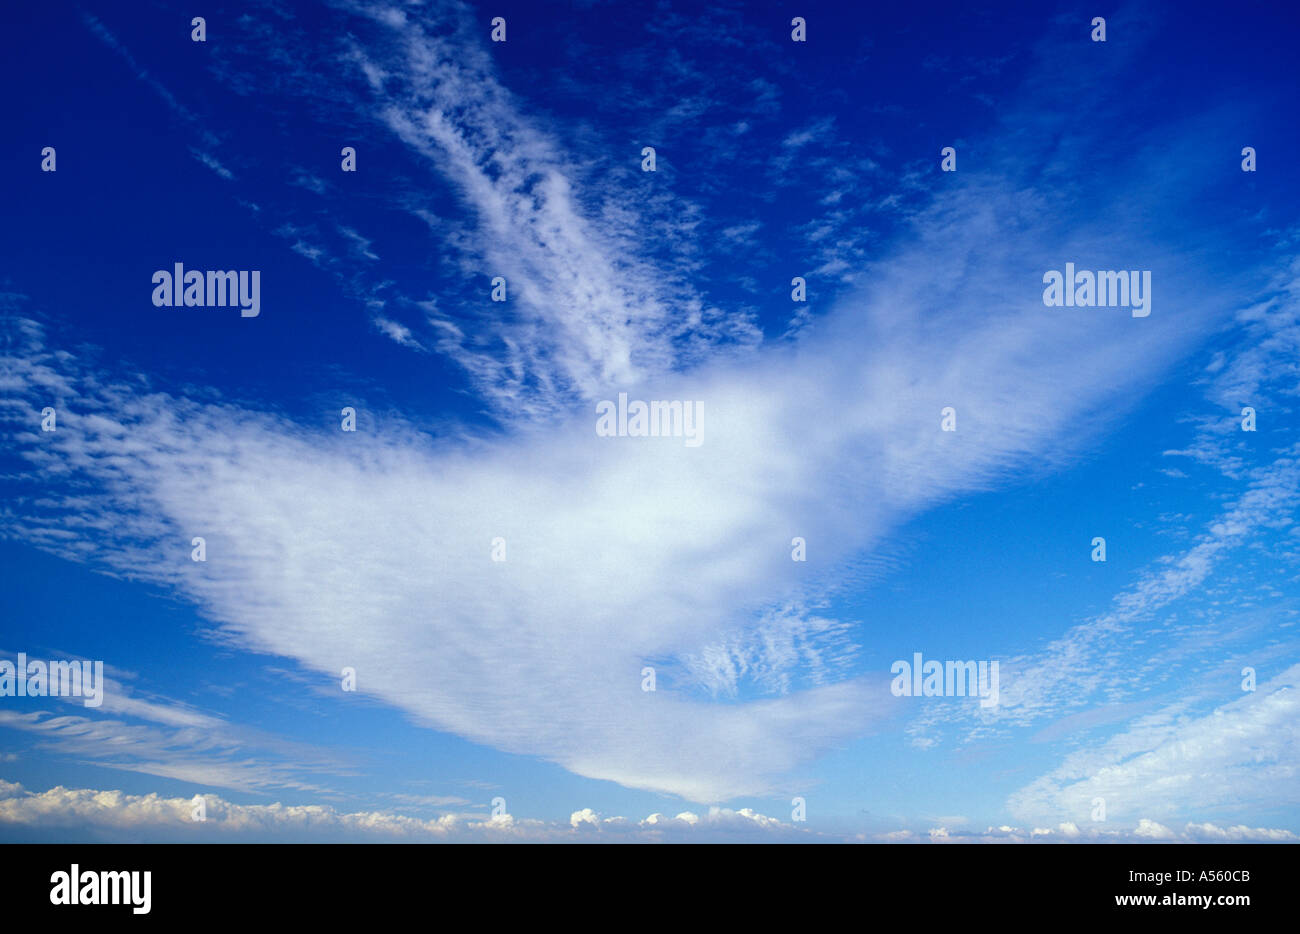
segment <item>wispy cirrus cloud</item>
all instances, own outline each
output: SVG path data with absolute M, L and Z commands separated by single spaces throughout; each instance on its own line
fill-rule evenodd
M 1016 792 L 1008 802 L 1012 813 L 1020 819 L 1064 816 L 1082 822 L 1089 820 L 1096 797 L 1104 800 L 1108 821 L 1148 816 L 1162 820 L 1190 813 L 1204 815 L 1228 812 L 1248 801 L 1283 807 L 1300 803 L 1300 757 L 1295 753 L 1300 744 L 1300 665 L 1293 665 L 1276 676 L 1260 682 L 1255 690 L 1200 716 L 1175 707 L 1137 718 L 1127 729 L 1102 744 L 1071 753 L 1058 768 Z
M 1271 421 L 1285 417 L 1297 388 L 1290 354 L 1296 339 L 1296 310 L 1300 305 L 1296 262 L 1281 260 L 1255 300 L 1247 300 L 1235 314 L 1233 334 L 1213 351 L 1199 385 L 1210 408 L 1186 420 L 1196 440 L 1185 453 L 1221 474 L 1214 511 L 1196 530 L 1182 513 L 1167 518 L 1189 544 L 1153 562 L 1115 596 L 1108 611 L 1072 627 L 1040 651 L 1002 659 L 1002 695 L 997 709 L 975 711 L 955 705 L 934 708 L 908 726 L 914 743 L 927 747 L 938 743 L 945 725 L 958 724 L 966 742 L 1053 720 L 1038 736 L 1041 741 L 1067 738 L 1074 747 L 1057 768 L 1013 794 L 1008 805 L 1019 818 L 1083 820 L 1094 798 L 1104 798 L 1113 814 L 1167 817 L 1231 812 L 1244 806 L 1279 806 L 1278 786 L 1300 771 L 1300 749 L 1285 722 L 1294 695 L 1297 609 L 1277 588 L 1293 577 L 1295 516 L 1300 509 L 1300 448 L 1285 424 L 1275 421 L 1262 432 L 1242 432 L 1242 405 L 1250 404 Z M 1243 669 L 1258 670 L 1261 681 L 1256 693 L 1241 693 Z M 1172 480 L 1194 482 L 1180 470 Z
M 225 717 L 167 697 L 143 693 L 132 684 L 136 675 L 106 665 L 100 706 L 86 709 L 78 697 L 42 697 L 43 704 L 56 704 L 56 709 L 0 709 L 0 727 L 27 735 L 41 752 L 101 767 L 186 781 L 200 788 L 220 788 L 256 794 L 287 790 L 317 794 L 328 792 L 324 777 L 348 774 L 355 770 L 355 764 L 319 748 L 236 723 Z M 66 657 L 62 652 L 53 652 L 52 657 Z
M 434 346 L 462 364 L 482 399 L 508 423 L 549 422 L 554 433 L 516 434 L 455 449 L 403 424 L 343 438 L 223 402 L 194 398 L 86 364 L 21 319 L 7 379 L 26 474 L 72 485 L 16 501 L 10 535 L 71 558 L 161 583 L 195 602 L 235 646 L 295 658 L 322 676 L 355 665 L 364 690 L 430 726 L 506 750 L 545 757 L 581 774 L 708 801 L 777 790 L 792 768 L 894 715 L 882 678 L 854 676 L 849 665 L 861 636 L 850 621 L 823 618 L 819 608 L 854 563 L 906 519 L 974 490 L 996 488 L 1066 463 L 1228 314 L 1212 268 L 1165 276 L 1186 263 L 1180 248 L 1132 221 L 1123 194 L 1153 187 L 1156 206 L 1175 216 L 1197 193 L 1162 180 L 1165 167 L 1130 159 L 1099 205 L 1059 181 L 1112 138 L 1084 133 L 1062 141 L 1055 116 L 1028 157 L 1007 149 L 930 197 L 915 171 L 906 197 L 877 205 L 906 215 L 910 235 L 866 267 L 865 284 L 786 346 L 760 348 L 749 316 L 727 317 L 637 247 L 638 215 L 578 186 L 590 173 L 503 88 L 477 38 L 457 18 L 418 21 L 390 7 L 363 7 L 378 33 L 343 56 L 367 84 L 346 98 L 447 179 L 474 218 L 455 230 L 466 273 L 506 276 L 513 298 L 500 315 L 450 316 L 439 301 L 389 301 L 373 314 L 376 328 L 405 346 Z M 1156 268 L 1158 313 L 1142 323 L 1099 310 L 1046 311 L 1039 300 L 1039 275 L 1067 258 Z M 707 445 L 696 452 L 595 439 L 589 401 L 622 389 L 705 401 Z M 1205 543 L 1182 567 L 1133 591 L 1147 606 L 1193 585 L 1219 552 Z M 838 275 L 866 254 L 842 235 L 858 221 L 847 213 L 830 226 L 803 229 L 810 244 L 833 243 L 821 271 Z M 290 246 L 325 267 L 371 239 L 359 227 L 335 226 L 345 250 L 329 252 L 284 226 Z M 57 437 L 30 430 L 45 403 L 64 411 Z M 804 569 L 788 560 L 791 535 L 807 536 L 816 557 Z M 203 567 L 187 561 L 190 535 L 208 534 L 211 558 Z M 639 670 L 650 659 L 663 669 L 660 692 L 641 693 Z M 938 411 L 947 404 L 959 411 L 959 432 L 939 433 Z M 819 123 L 799 147 L 831 147 L 830 124 Z M 510 543 L 507 562 L 490 563 L 487 543 L 499 534 Z M 1028 676 L 1008 696 L 1027 709 Z M 1176 131 L 1162 145 L 1186 153 Z M 417 198 L 405 208 L 435 218 Z
M 978 187 L 943 198 L 913 244 L 904 245 L 865 294 L 842 306 L 799 342 L 640 387 L 651 397 L 704 399 L 706 444 L 695 449 L 598 438 L 590 414 L 575 413 L 549 433 L 505 437 L 457 450 L 397 424 L 354 435 L 324 435 L 273 416 L 126 385 L 43 346 L 28 322 L 13 367 L 25 425 L 48 402 L 66 411 L 57 434 L 21 431 L 18 450 L 34 470 L 78 480 L 77 509 L 22 509 L 13 531 L 28 542 L 161 582 L 192 599 L 239 646 L 293 658 L 321 674 L 356 666 L 363 689 L 431 726 L 506 750 L 542 756 L 580 774 L 708 802 L 774 790 L 791 767 L 878 724 L 894 710 L 882 676 L 848 677 L 818 664 L 852 654 L 843 625 L 811 615 L 783 623 L 778 640 L 754 622 L 794 601 L 812 607 L 843 580 L 843 568 L 904 519 L 966 491 L 991 487 L 1022 471 L 1067 462 L 1123 394 L 1140 392 L 1213 314 L 1212 290 L 1185 285 L 1177 331 L 1115 315 L 1044 313 L 1037 272 L 1061 247 L 1042 248 L 1044 219 L 1021 215 L 1021 241 L 986 236 L 998 210 L 1017 210 Z M 112 527 L 92 541 L 60 538 L 68 519 Z M 817 555 L 806 567 L 788 560 L 791 535 L 806 535 Z M 639 671 L 649 658 L 662 668 L 659 692 L 641 693 Z M 722 704 L 697 696 L 710 683 L 741 694 L 743 702 Z M 199 566 L 188 560 L 188 542 L 206 533 L 210 560 Z M 951 403 L 961 413 L 958 433 L 939 432 L 939 411 Z M 983 276 L 935 282 L 937 268 L 981 268 Z M 488 543 L 497 535 L 508 541 L 508 561 L 490 562 Z M 51 373 L 60 373 L 67 395 L 50 398 Z

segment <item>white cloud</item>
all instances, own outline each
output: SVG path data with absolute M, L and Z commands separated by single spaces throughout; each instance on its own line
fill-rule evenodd
M 352 50 L 345 60 L 367 74 L 384 73 L 385 81 L 368 85 L 373 97 L 357 103 L 446 178 L 471 212 L 473 259 L 466 262 L 466 279 L 486 297 L 492 277 L 505 277 L 509 299 L 478 318 L 473 336 L 456 327 L 438 327 L 439 319 L 412 330 L 419 342 L 426 327 L 437 348 L 459 362 L 499 417 L 507 421 L 554 417 L 569 405 L 594 399 L 610 384 L 633 384 L 696 362 L 720 343 L 755 344 L 760 332 L 744 315 L 725 315 L 702 302 L 692 287 L 638 257 L 635 245 L 643 236 L 636 212 L 599 208 L 592 192 L 575 191 L 575 163 L 546 129 L 524 111 L 497 79 L 493 58 L 483 49 L 472 20 L 457 13 L 429 13 L 422 22 L 391 23 L 375 7 L 358 10 L 394 30 Z
M 414 337 L 410 329 L 403 325 L 382 316 L 375 316 L 372 321 L 378 329 L 391 339 L 402 345 L 417 349 L 422 347 Z
M 0 710 L 0 727 L 23 732 L 34 738 L 37 749 L 108 768 L 166 777 L 202 786 L 265 794 L 274 788 L 321 792 L 329 790 L 310 778 L 345 772 L 349 767 L 340 759 L 317 748 L 230 722 L 224 718 L 167 698 L 141 696 L 127 683 L 135 674 L 106 668 L 101 706 L 86 709 L 79 698 L 47 698 L 49 704 L 62 702 L 63 710 Z
M 1134 832 L 1135 836 L 1157 840 L 1165 840 L 1173 838 L 1175 835 L 1170 829 L 1158 823 L 1148 819 L 1143 818 Z
M 191 153 L 197 160 L 223 178 L 229 180 L 234 179 L 234 174 L 228 169 L 211 153 L 192 148 Z
M 1136 384 L 1169 346 L 1157 331 L 1134 331 L 1128 318 L 1045 315 L 1035 288 L 1020 306 L 981 316 L 956 293 L 931 307 L 930 262 L 964 241 L 951 223 L 921 267 L 900 261 L 875 300 L 849 304 L 801 344 L 645 388 L 648 397 L 704 400 L 704 445 L 690 450 L 670 439 L 598 439 L 590 411 L 548 433 L 485 442 L 465 452 L 430 444 L 401 425 L 377 425 L 373 433 L 319 434 L 274 417 L 116 386 L 102 375 L 79 371 L 56 436 L 23 435 L 21 452 L 48 480 L 75 473 L 99 497 L 80 492 L 76 507 L 17 518 L 14 533 L 38 545 L 162 582 L 193 599 L 238 645 L 291 658 L 331 678 L 345 665 L 358 668 L 361 690 L 408 711 L 422 723 L 510 751 L 545 756 L 580 774 L 709 801 L 766 791 L 784 770 L 869 728 L 891 709 L 884 677 L 829 681 L 818 674 L 851 648 L 834 622 L 790 615 L 767 635 L 752 620 L 823 592 L 819 581 L 910 514 L 1035 462 L 1064 457 L 1102 401 Z M 35 374 L 57 369 L 53 355 L 30 348 L 15 364 L 21 395 L 33 414 L 47 398 Z M 749 688 L 789 693 L 737 705 L 695 700 L 693 688 L 712 679 L 731 690 L 744 669 Z M 639 671 L 651 658 L 663 663 L 658 693 L 641 693 Z M 816 556 L 807 566 L 789 561 L 791 535 L 806 535 Z M 949 403 L 960 409 L 958 433 L 939 432 L 939 409 Z M 187 542 L 198 533 L 208 537 L 208 562 L 190 562 Z M 62 533 L 78 524 L 97 523 L 98 535 L 66 542 Z M 506 563 L 489 561 L 489 542 L 498 535 L 509 542 Z M 733 662 L 700 665 L 714 645 Z M 1061 355 L 1088 364 L 1064 368 Z
M 836 664 L 854 650 L 842 623 L 811 614 L 835 578 L 900 522 L 965 492 L 993 487 L 1064 463 L 1223 313 L 1215 286 L 1193 274 L 1163 279 L 1153 317 L 1139 321 L 1106 309 L 1044 310 L 1038 276 L 1065 258 L 1118 253 L 1159 269 L 1182 265 L 1174 252 L 1115 223 L 1117 212 L 1050 199 L 1040 178 L 1009 194 L 1003 182 L 956 181 L 915 218 L 913 239 L 870 268 L 869 284 L 793 343 L 735 360 L 711 357 L 719 343 L 753 344 L 752 323 L 713 314 L 695 295 L 666 292 L 661 269 L 639 258 L 624 230 L 595 223 L 572 179 L 572 159 L 514 106 L 481 47 L 405 22 L 381 64 L 352 56 L 373 81 L 380 118 L 399 137 L 445 171 L 476 215 L 479 276 L 506 275 L 513 301 L 479 333 L 435 321 L 438 346 L 464 364 L 491 405 L 522 422 L 548 417 L 556 428 L 453 449 L 397 424 L 347 437 L 314 433 L 284 419 L 126 385 L 27 340 L 15 362 L 16 406 L 27 421 L 52 394 L 66 410 L 57 437 L 21 436 L 20 453 L 47 478 L 73 477 L 91 491 L 53 511 L 29 509 L 15 517 L 13 534 L 48 550 L 161 582 L 195 601 L 238 646 L 294 658 L 325 677 L 354 665 L 362 688 L 426 724 L 502 749 L 549 758 L 578 773 L 709 802 L 769 790 L 789 768 L 870 728 L 891 711 L 884 679 L 841 679 Z M 595 438 L 589 400 L 620 390 L 705 401 L 705 446 L 697 449 Z M 789 539 L 806 535 L 816 556 L 806 567 L 788 561 Z M 197 533 L 209 536 L 209 562 L 195 566 L 182 545 Z M 651 660 L 663 668 L 659 692 L 641 693 L 639 669 Z M 324 254 L 289 225 L 281 233 L 314 262 Z M 411 328 L 385 317 L 376 324 L 393 338 L 417 340 Z M 937 431 L 942 406 L 958 408 L 959 432 Z M 492 564 L 487 543 L 506 537 L 510 560 Z M 1081 146 L 1057 155 L 1058 168 L 1086 159 Z M 748 696 L 734 705 L 709 702 L 706 691 Z M 776 628 L 754 623 L 799 607 Z M 1062 233 L 1055 211 L 1070 208 L 1071 233 Z M 1183 569 L 1193 580 L 1207 554 Z
M 678 842 L 756 839 L 815 839 L 815 834 L 747 809 L 739 811 L 715 808 L 702 817 L 687 813 L 671 819 L 658 814 L 641 821 L 620 817 L 604 817 L 589 808 L 578 809 L 567 822 L 524 819 L 506 815 L 495 819 L 456 813 L 421 819 L 392 811 L 344 811 L 329 805 L 242 805 L 211 794 L 204 795 L 205 821 L 193 820 L 194 799 L 130 794 L 115 790 L 71 789 L 60 786 L 41 792 L 29 792 L 19 784 L 0 780 L 0 835 L 20 830 L 55 835 L 71 829 L 79 839 L 118 838 L 125 832 L 160 841 L 245 841 L 326 840 L 380 842 L 576 842 L 594 839 Z
M 616 816 L 604 817 L 589 807 L 576 810 L 566 822 L 515 818 L 493 819 L 456 812 L 423 819 L 392 811 L 345 811 L 329 805 L 241 805 L 211 794 L 203 796 L 207 820 L 193 820 L 194 798 L 166 798 L 156 794 L 134 795 L 115 790 L 54 788 L 30 793 L 19 784 L 0 780 L 0 836 L 14 836 L 23 831 L 25 839 L 116 839 L 127 833 L 138 839 L 168 842 L 348 841 L 355 842 L 709 842 L 850 842 L 964 844 L 989 843 L 1132 843 L 1157 839 L 1184 842 L 1296 842 L 1299 838 L 1285 830 L 1243 826 L 1220 827 L 1211 823 L 1189 824 L 1179 833 L 1143 818 L 1136 826 L 1081 832 L 1071 825 L 1028 830 L 1007 826 L 979 831 L 949 831 L 943 827 L 921 834 L 906 830 L 854 835 L 837 835 L 783 822 L 748 809 L 713 808 L 703 815 L 685 812 L 670 819 L 657 813 L 640 820 Z
M 837 307 L 797 341 L 672 376 L 654 322 L 667 311 L 652 302 L 627 319 L 624 297 L 599 298 L 640 280 L 619 276 L 584 299 L 554 285 L 577 269 L 596 283 L 613 274 L 575 216 L 562 176 L 545 174 L 533 197 L 516 190 L 527 167 L 559 159 L 546 143 L 513 123 L 453 126 L 437 107 L 393 116 L 416 144 L 428 133 L 458 153 L 465 186 L 494 211 L 484 223 L 526 265 L 522 293 L 547 313 L 545 356 L 566 372 L 549 401 L 628 390 L 635 397 L 703 400 L 703 446 L 691 450 L 666 439 L 598 439 L 590 406 L 575 407 L 548 432 L 525 432 L 456 450 L 393 422 L 351 435 L 317 433 L 272 416 L 125 387 L 28 342 L 15 352 L 16 389 L 28 423 L 50 396 L 51 373 L 69 385 L 57 436 L 22 435 L 21 454 L 48 479 L 74 476 L 97 496 L 79 493 L 78 507 L 16 516 L 14 534 L 43 547 L 156 580 L 192 598 L 240 646 L 296 659 L 326 677 L 356 666 L 362 690 L 412 714 L 419 722 L 512 752 L 544 756 L 577 773 L 708 802 L 767 791 L 791 767 L 870 729 L 894 710 L 884 677 L 843 678 L 855 641 L 843 623 L 814 615 L 830 588 L 897 523 L 954 497 L 1063 464 L 1219 313 L 1213 288 L 1186 280 L 1161 292 L 1180 314 L 1137 319 L 1102 308 L 1062 315 L 1041 305 L 1040 271 L 1116 236 L 1104 220 L 1080 217 L 1064 243 L 1048 215 L 1024 216 L 1015 197 L 974 183 L 941 196 L 893 257 L 873 270 L 870 289 Z M 440 102 L 468 80 L 431 60 L 424 40 L 411 39 L 413 82 Z M 195 565 L 180 544 L 205 533 L 210 560 Z M 789 561 L 791 536 L 806 536 L 813 556 L 806 565 Z M 499 90 L 465 89 L 484 108 L 506 107 Z M 648 663 L 660 668 L 658 692 L 642 693 L 639 670 Z M 489 144 L 504 162 L 489 178 L 477 147 Z M 509 543 L 506 563 L 489 561 L 489 542 L 500 535 Z M 665 365 L 639 366 L 619 348 L 640 348 Z M 958 432 L 939 431 L 940 409 L 958 410 Z M 708 690 L 746 698 L 742 703 L 712 703 Z M 69 530 L 92 524 L 98 534 L 68 540 Z M 1003 230 L 1002 212 L 1019 217 L 1012 233 Z M 516 243 L 518 228 L 547 241 Z M 1158 262 L 1159 246 L 1143 243 L 1142 254 Z M 648 384 L 620 383 L 659 371 Z
M 1300 665 L 1295 665 L 1258 685 L 1256 690 L 1201 716 L 1191 716 L 1176 708 L 1138 719 L 1128 729 L 1100 745 L 1070 753 L 1061 766 L 1013 794 L 1007 806 L 1018 818 L 1038 820 L 1065 817 L 1085 826 L 1090 819 L 1095 797 L 1104 799 L 1108 821 L 1142 816 L 1163 820 L 1191 814 L 1207 814 L 1247 802 L 1266 802 L 1275 808 L 1300 803 Z M 1154 835 L 1160 827 L 1154 823 L 1139 832 Z

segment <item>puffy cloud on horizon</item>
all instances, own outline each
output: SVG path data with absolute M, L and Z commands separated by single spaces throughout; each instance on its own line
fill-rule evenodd
M 642 820 L 602 816 L 588 808 L 575 811 L 568 822 L 454 812 L 431 818 L 419 818 L 392 811 L 344 811 L 330 805 L 241 805 L 211 794 L 204 795 L 204 821 L 193 820 L 194 799 L 129 794 L 116 790 L 71 789 L 60 786 L 41 792 L 28 792 L 20 784 L 0 780 L 0 836 L 23 830 L 56 834 L 69 830 L 88 837 L 119 832 L 148 832 L 151 839 L 165 838 L 174 842 L 252 839 L 368 840 L 372 842 L 463 841 L 495 842 L 580 841 L 595 835 L 608 839 L 672 840 L 746 838 L 754 835 L 807 837 L 813 834 L 748 809 L 711 808 L 703 814 L 683 812 L 671 817 L 655 813 Z
M 640 820 L 618 816 L 604 817 L 588 807 L 573 812 L 568 821 L 547 821 L 451 812 L 434 818 L 418 818 L 391 811 L 344 811 L 329 805 L 240 805 L 205 794 L 205 821 L 193 820 L 194 799 L 128 794 L 115 790 L 71 789 L 60 786 L 41 792 L 29 792 L 19 784 L 0 780 L 0 838 L 87 840 L 140 833 L 167 842 L 304 841 L 335 842 L 737 842 L 744 841 L 974 844 L 991 843 L 1137 842 L 1155 837 L 1173 842 L 1296 842 L 1300 838 L 1286 830 L 1198 823 L 1176 832 L 1144 818 L 1134 827 L 1082 830 L 1070 824 L 1029 830 L 1007 826 L 977 831 L 960 831 L 939 827 L 920 832 L 906 830 L 865 834 L 831 834 L 771 818 L 750 809 L 711 808 L 701 814 L 682 812 L 672 817 L 654 813 Z

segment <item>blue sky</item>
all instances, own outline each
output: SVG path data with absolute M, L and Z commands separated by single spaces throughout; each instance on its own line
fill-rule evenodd
M 3 279 L 5 468 L 1 657 L 103 659 L 109 680 L 100 708 L 70 698 L 0 697 L 0 836 L 5 839 L 1292 840 L 1300 833 L 1300 525 L 1300 329 L 1293 11 L 1270 4 L 936 4 L 478 5 L 474 4 L 43 5 L 6 14 L 22 42 L 0 65 L 9 84 Z M 259 270 L 262 310 L 153 306 L 151 275 L 178 262 L 193 270 Z M 1043 273 L 1066 267 L 1151 271 L 1151 311 L 1043 305 Z M 928 659 L 998 661 L 1000 699 L 894 696 L 890 666 L 917 652 Z M 596 403 L 629 398 L 699 401 L 702 441 L 597 436 Z M 341 147 L 356 147 L 357 172 L 341 171 Z M 791 42 L 791 17 L 807 20 L 807 42 Z M 206 17 L 206 42 L 191 41 L 191 16 Z M 507 19 L 506 42 L 490 42 L 492 17 Z M 808 302 L 791 301 L 792 277 L 806 278 Z M 356 408 L 357 431 L 340 431 L 342 407 Z M 1090 40 L 1092 17 L 1106 17 L 1106 42 Z M 205 796 L 208 820 L 190 820 L 193 796 Z M 957 171 L 940 171 L 942 147 L 956 149 Z M 192 537 L 206 538 L 207 561 L 191 561 Z

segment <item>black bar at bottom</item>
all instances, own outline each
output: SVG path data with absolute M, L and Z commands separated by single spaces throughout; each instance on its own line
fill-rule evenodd
M 821 918 L 846 901 L 862 921 L 901 915 L 934 920 L 972 921 L 988 912 L 1043 911 L 1051 918 L 1151 921 L 1166 918 L 1182 923 L 1195 916 L 1217 924 L 1276 916 L 1294 906 L 1296 850 L 1290 845 L 916 845 L 808 848 L 735 846 L 620 847 L 613 852 L 592 847 L 479 846 L 375 845 L 10 845 L 0 850 L 0 899 L 7 922 L 32 916 L 81 921 L 115 918 L 128 923 L 231 919 L 366 921 L 458 905 L 477 906 L 495 916 L 542 920 L 572 913 L 586 918 L 651 922 L 656 914 L 696 908 L 705 915 L 763 917 L 773 906 L 794 910 L 796 917 Z M 121 904 L 70 904 L 75 867 L 78 895 Z M 144 872 L 148 872 L 148 913 L 144 908 Z

